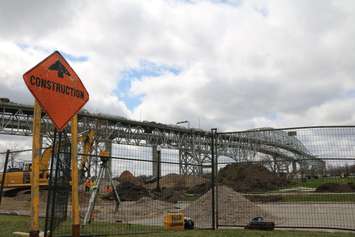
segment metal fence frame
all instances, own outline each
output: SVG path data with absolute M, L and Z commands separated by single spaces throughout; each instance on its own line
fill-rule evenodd
M 275 134 L 275 137 L 268 138 L 267 136 L 263 138 L 270 142 L 274 139 L 281 143 L 280 147 L 287 150 L 290 146 L 291 151 L 304 156 L 297 161 L 308 160 L 312 160 L 312 154 L 316 161 L 320 160 L 324 162 L 355 162 L 355 152 L 348 150 L 349 145 L 355 144 L 355 126 L 311 126 L 309 127 L 297 127 L 270 129 L 272 128 L 231 132 L 218 132 L 217 129 L 212 129 L 210 134 L 210 148 L 211 160 L 204 164 L 199 165 L 190 163 L 184 165 L 202 166 L 198 168 L 209 168 L 211 174 L 208 178 L 208 183 L 210 183 L 211 197 L 209 210 L 211 219 L 208 229 L 217 229 L 220 227 L 245 227 L 245 224 L 235 224 L 231 225 L 223 223 L 220 219 L 221 214 L 221 201 L 218 196 L 224 191 L 219 188 L 218 177 L 221 165 L 226 165 L 221 158 L 220 147 L 224 144 L 220 140 L 229 135 L 236 135 L 236 137 L 242 137 L 240 145 L 241 149 L 257 149 L 254 147 L 247 147 L 249 138 L 253 143 L 262 146 L 262 141 L 256 139 L 259 134 Z M 137 160 L 137 158 L 118 156 L 120 155 L 111 155 L 110 158 L 116 161 L 124 161 L 132 164 L 145 163 L 151 165 L 155 163 L 159 163 L 158 176 L 160 177 L 168 172 L 161 169 L 162 166 L 178 168 L 181 164 L 176 160 L 162 160 L 160 156 L 158 160 L 154 160 L 146 158 L 146 152 L 138 151 L 142 153 L 137 152 L 137 156 L 142 156 L 143 160 Z M 276 228 L 291 228 L 314 229 L 334 229 L 355 231 L 354 227 L 338 227 L 334 225 L 325 226 L 325 225 L 314 226 L 306 225 L 276 225 Z M 309 139 L 308 142 L 312 145 L 316 152 L 324 150 L 330 155 L 317 156 L 310 152 L 302 151 L 303 147 L 295 139 L 299 136 Z M 328 142 L 328 146 L 317 144 L 318 137 L 303 131 L 315 131 L 320 133 L 324 140 Z M 137 234 L 157 232 L 157 229 L 151 229 L 147 228 L 146 230 L 139 230 Z M 281 139 L 283 135 L 291 137 L 291 145 Z M 23 151 L 9 151 L 0 154 L 9 156 L 12 153 L 19 153 Z M 95 159 L 99 158 L 99 154 L 90 154 L 89 157 Z M 71 152 L 62 151 L 61 154 L 68 156 Z M 126 234 L 125 232 L 113 232 L 107 234 Z M 63 232 L 58 232 L 55 236 L 64 236 Z M 294 150 L 291 146 L 296 145 L 300 150 Z M 290 156 L 291 152 L 284 152 L 285 156 Z M 249 137 L 245 134 L 253 134 L 254 136 Z M 79 153 L 78 157 L 86 156 Z M 343 142 L 337 139 L 343 137 Z M 159 186 L 159 177 L 156 182 Z M 68 224 L 66 228 L 72 228 Z M 126 233 L 134 234 L 134 231 Z M 27 152 L 30 150 L 22 150 Z
M 265 128 L 252 130 L 229 132 L 217 132 L 215 128 L 211 130 L 212 134 L 212 139 L 211 146 L 216 148 L 211 148 L 212 153 L 216 163 L 216 176 L 218 176 L 218 166 L 229 164 L 227 163 L 219 162 L 218 145 L 219 147 L 218 141 L 221 136 L 232 135 L 242 135 L 249 134 L 268 133 L 290 132 L 293 134 L 287 134 L 290 136 L 295 136 L 294 131 L 296 132 L 306 130 L 318 130 L 324 132 L 323 136 L 327 136 L 327 132 L 323 131 L 331 130 L 340 131 L 349 129 L 351 132 L 345 136 L 352 136 L 351 142 L 349 144 L 355 144 L 355 126 L 312 126 L 298 127 L 276 128 L 277 129 L 269 128 Z M 319 225 L 320 226 L 298 225 L 276 225 L 275 228 L 312 229 L 329 229 L 338 230 L 355 231 L 355 227 L 342 227 Z M 216 200 L 215 221 L 217 230 L 220 227 L 245 227 L 245 224 L 234 224 L 230 225 L 226 224 L 220 224 L 219 219 L 220 210 L 218 207 L 218 203 L 220 203 L 219 196 L 218 185 L 219 184 L 215 183 L 216 191 L 217 195 L 215 196 Z M 355 152 L 353 157 L 345 156 L 324 157 L 320 156 L 314 157 L 316 161 L 320 160 L 323 162 L 353 162 L 355 165 Z M 333 141 L 332 147 L 329 149 L 341 149 L 336 146 L 343 146 L 344 144 L 337 143 Z M 341 131 L 340 133 L 332 136 L 341 135 Z M 352 217 L 355 218 L 355 212 Z M 351 202 L 355 203 L 355 199 Z M 300 158 L 299 161 L 303 161 Z M 253 161 L 249 162 L 253 164 Z M 327 218 L 324 215 L 323 218 Z M 308 160 L 304 158 L 303 160 Z

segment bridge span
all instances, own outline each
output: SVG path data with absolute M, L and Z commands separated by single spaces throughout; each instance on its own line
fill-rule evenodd
M 146 146 L 153 147 L 153 160 L 156 159 L 156 146 L 168 149 L 175 149 L 179 151 L 180 174 L 197 174 L 202 172 L 202 168 L 198 166 L 211 161 L 211 131 L 152 122 L 131 120 L 123 117 L 97 113 L 90 113 L 85 110 L 81 110 L 78 115 L 78 128 L 80 133 L 93 129 L 95 130 L 97 135 L 96 144 L 104 144 L 108 150 L 112 147 L 112 144 L 119 144 L 137 146 Z M 291 163 L 295 171 L 297 165 L 303 169 L 306 169 L 323 166 L 322 162 L 309 152 L 302 142 L 295 136 L 284 131 L 270 128 L 263 128 L 231 133 L 218 133 L 216 140 L 216 149 L 219 159 L 230 158 L 236 161 L 249 161 L 262 156 L 267 156 L 274 162 L 276 169 L 280 172 L 285 172 Z M 0 134 L 7 135 L 28 136 L 32 136 L 33 106 L 15 103 L 3 98 L 0 102 Z M 42 125 L 42 133 L 44 137 L 51 137 L 53 130 L 53 126 L 49 118 L 43 112 L 41 121 Z M 69 134 L 70 129 L 69 126 L 64 130 Z

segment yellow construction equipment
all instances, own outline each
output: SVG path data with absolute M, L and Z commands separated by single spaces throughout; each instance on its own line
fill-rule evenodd
M 96 133 L 95 132 L 94 130 L 90 129 L 87 134 L 86 136 L 80 136 L 78 140 L 78 143 L 83 143 L 83 154 L 84 154 L 81 159 L 80 164 L 79 171 L 83 174 L 81 175 L 85 175 L 86 171 L 88 173 L 90 168 L 89 165 L 90 156 L 89 156 L 92 152 L 92 150 Z
M 28 162 L 29 163 L 22 163 L 17 167 L 13 167 L 8 169 L 5 176 L 4 188 L 29 188 L 31 185 L 31 179 L 32 163 Z M 40 175 L 40 185 L 48 185 L 48 171 L 46 172 L 41 172 Z M 1 181 L 3 176 L 3 175 L 1 172 L 0 179 Z
M 6 172 L 4 186 L 3 188 L 18 188 L 22 189 L 31 187 L 31 178 L 32 162 L 23 162 L 17 166 L 19 167 L 13 167 L 9 168 Z M 79 169 L 82 170 L 88 169 L 88 158 L 92 151 L 92 147 L 94 142 L 95 130 L 90 130 L 79 137 L 78 142 L 83 144 L 83 157 L 80 163 Z M 40 166 L 40 177 L 39 182 L 40 186 L 48 186 L 49 168 L 49 163 L 52 156 L 52 147 L 47 147 L 44 151 L 41 157 Z M 2 179 L 3 175 L 4 174 L 0 173 L 0 184 Z M 65 143 L 65 141 L 62 142 Z
M 170 230 L 184 230 L 184 213 L 181 211 L 169 211 L 164 217 L 164 225 L 165 229 Z

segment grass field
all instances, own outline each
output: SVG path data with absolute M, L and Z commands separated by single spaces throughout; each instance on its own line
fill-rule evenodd
M 294 182 L 290 183 L 289 187 L 298 187 L 298 186 L 302 187 L 313 188 L 317 188 L 321 185 L 327 183 L 345 184 L 350 183 L 355 183 L 355 177 L 348 177 L 344 178 L 336 177 L 321 177 L 323 178 L 313 179 L 308 179 L 303 182 Z
M 252 201 L 259 202 L 287 202 L 318 203 L 330 202 L 335 203 L 355 203 L 355 193 L 299 193 L 295 194 L 287 193 L 279 194 L 273 193 L 268 194 L 261 194 L 263 195 L 253 194 L 245 195 L 245 197 Z
M 318 202 L 351 202 L 355 202 L 355 192 L 354 194 L 342 193 L 336 193 L 332 194 L 306 194 L 286 195 L 282 195 L 281 197 L 283 202 L 313 202 L 311 203 Z
M 329 183 L 342 184 L 355 183 L 355 177 L 339 178 L 341 177 L 325 177 L 317 179 L 308 179 L 303 182 L 299 181 L 300 182 L 295 181 L 291 182 L 288 187 L 291 190 L 287 192 L 278 190 L 267 193 L 261 194 L 249 194 L 244 196 L 252 201 L 261 202 L 287 202 L 320 203 L 324 202 L 349 203 L 355 203 L 355 193 L 328 193 L 296 191 L 291 189 L 300 187 L 307 188 L 315 189 L 324 184 Z
M 198 230 L 193 231 L 171 232 L 165 232 L 152 234 L 128 235 L 118 235 L 116 236 L 138 237 L 142 237 L 146 236 L 153 237 L 217 237 L 350 237 L 355 235 L 352 233 L 343 233 L 339 232 L 333 233 L 324 232 L 302 231 L 283 231 L 279 230 L 270 232 L 260 231 L 232 230 L 220 230 L 216 231 Z M 29 218 L 27 217 L 16 216 L 0 215 L 0 237 L 10 237 L 14 231 L 28 231 Z M 117 226 L 121 224 L 102 224 L 100 225 L 93 225 L 92 230 L 101 231 L 106 230 L 106 233 L 110 233 L 107 231 L 112 231 L 113 226 Z M 135 226 L 130 226 L 138 231 L 143 231 L 145 228 L 152 231 L 151 227 Z M 129 229 L 121 229 L 121 231 L 127 230 Z M 126 228 L 127 228 L 127 225 L 122 225 Z
M 169 233 L 149 234 L 148 237 L 352 237 L 355 235 L 352 233 L 328 233 L 322 232 L 300 231 L 271 231 L 273 232 L 263 231 L 230 230 L 226 230 L 210 231 L 205 230 L 201 231 L 191 231 L 177 232 Z M 148 235 L 135 235 L 135 237 L 142 237 Z M 131 234 L 129 237 L 133 237 Z

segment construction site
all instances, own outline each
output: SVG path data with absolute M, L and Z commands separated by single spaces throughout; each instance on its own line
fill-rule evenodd
M 80 233 L 84 236 L 92 236 L 147 233 L 180 230 L 185 228 L 212 229 L 249 226 L 254 218 L 262 217 L 263 223 L 273 223 L 275 228 L 311 229 L 355 230 L 355 167 L 353 146 L 355 142 L 355 127 L 312 127 L 279 129 L 265 128 L 234 132 L 219 132 L 215 128 L 210 131 L 152 122 L 144 122 L 82 111 L 78 115 L 78 163 L 79 183 L 78 190 L 80 210 Z M 44 113 L 41 117 L 41 153 L 39 179 L 40 193 L 39 206 L 40 230 L 51 236 L 71 236 L 72 203 L 71 199 L 70 126 L 64 129 L 61 138 L 54 136 L 52 123 Z M 10 216 L 31 216 L 31 149 L 1 152 L 1 197 L 0 214 Z M 0 103 L 1 119 L 0 133 L 9 136 L 32 136 L 33 107 L 2 99 Z M 53 159 L 53 139 L 57 140 L 55 147 L 58 155 Z M 185 226 L 188 219 L 193 225 Z
M 355 0 L 106 0 L 101 1 L 73 0 L 52 1 L 40 0 L 0 0 L 0 237 L 250 237 L 355 237 L 355 37 Z

